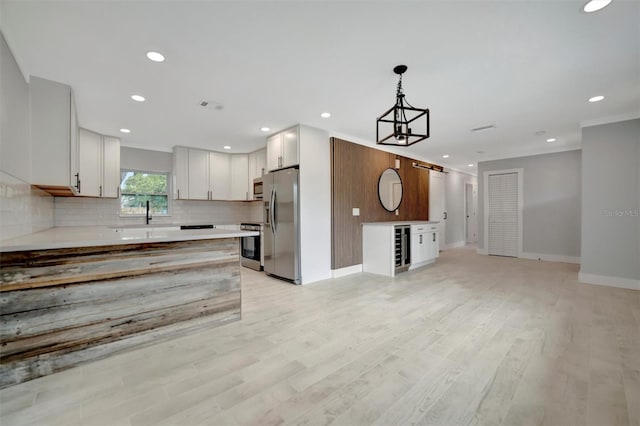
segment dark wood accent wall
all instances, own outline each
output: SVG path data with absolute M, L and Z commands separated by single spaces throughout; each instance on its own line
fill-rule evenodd
M 428 170 L 413 167 L 414 162 L 430 167 L 438 166 L 335 138 L 331 138 L 332 196 L 332 270 L 362 263 L 362 230 L 361 223 L 368 222 L 414 220 L 428 220 L 429 204 L 429 179 Z M 378 198 L 378 178 L 385 169 L 394 167 L 396 157 L 400 160 L 399 172 L 403 185 L 403 196 L 398 215 L 383 208 Z M 356 207 L 360 209 L 360 216 L 353 216 L 351 210 Z
M 239 247 L 238 237 L 195 241 L 124 245 L 0 253 L 0 388 L 26 381 L 116 353 L 182 335 L 199 328 L 216 326 L 240 319 L 241 309 Z

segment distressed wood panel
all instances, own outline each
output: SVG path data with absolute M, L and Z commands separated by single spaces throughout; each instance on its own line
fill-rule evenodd
M 429 186 L 428 171 L 412 167 L 414 162 L 431 166 L 430 164 L 365 146 L 352 143 L 332 137 L 331 142 L 332 206 L 332 270 L 362 263 L 362 234 L 361 223 L 369 222 L 405 220 L 428 220 L 428 206 Z M 399 174 L 403 183 L 403 196 L 398 215 L 387 211 L 381 206 L 378 196 L 378 179 L 382 172 L 389 167 L 394 168 L 396 158 L 400 160 Z M 360 209 L 360 216 L 352 216 L 352 210 L 355 206 Z
M 215 326 L 239 319 L 241 314 L 239 238 L 182 242 L 126 245 L 5 253 L 0 254 L 1 291 L 0 296 L 0 388 L 58 371 L 115 353 L 183 334 L 195 328 Z

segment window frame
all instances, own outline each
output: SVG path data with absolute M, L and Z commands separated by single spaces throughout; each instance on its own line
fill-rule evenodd
M 151 171 L 136 169 L 124 168 L 120 168 L 120 175 L 121 177 L 123 172 L 129 172 L 146 174 L 161 175 L 166 176 L 167 184 L 167 214 L 153 213 L 153 216 L 158 217 L 168 217 L 172 216 L 171 177 L 172 176 L 171 172 L 163 171 Z M 121 188 L 122 182 L 121 180 L 119 187 L 119 216 L 123 218 L 145 217 L 145 214 L 127 214 L 122 212 L 122 196 L 128 194 L 123 194 Z M 138 195 L 154 195 L 152 194 L 135 194 Z

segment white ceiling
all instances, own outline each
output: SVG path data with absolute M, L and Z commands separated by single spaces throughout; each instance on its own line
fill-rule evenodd
M 582 13 L 583 1 L 447 1 L 290 1 L 168 1 L 2 1 L 0 26 L 25 75 L 35 75 L 69 84 L 75 89 L 80 125 L 99 132 L 118 135 L 121 127 L 131 128 L 131 134 L 122 136 L 122 145 L 169 151 L 174 144 L 221 150 L 223 145 L 232 145 L 232 152 L 248 152 L 265 145 L 264 125 L 276 131 L 297 123 L 309 124 L 358 141 L 375 142 L 375 118 L 394 104 L 397 79 L 391 68 L 398 64 L 409 65 L 403 84 L 410 104 L 431 109 L 431 138 L 402 151 L 411 156 L 469 171 L 468 162 L 569 149 L 580 146 L 580 122 L 640 111 L 640 2 L 617 0 L 598 13 Z M 151 49 L 162 52 L 168 58 L 161 64 L 150 62 L 144 54 Z M 222 111 L 205 109 L 198 105 L 203 99 L 224 104 Z M 469 129 L 490 124 L 497 126 L 492 132 L 472 133 Z M 148 102 L 138 103 L 130 100 L 132 94 L 144 94 Z M 586 99 L 602 93 L 606 100 L 592 104 Z M 319 117 L 324 110 L 333 114 L 328 120 Z M 545 143 L 550 136 L 558 142 Z

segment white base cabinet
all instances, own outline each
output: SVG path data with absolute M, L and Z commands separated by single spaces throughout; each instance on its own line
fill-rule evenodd
M 439 228 L 437 223 L 418 223 L 416 224 L 411 224 L 411 264 L 409 271 L 428 264 L 434 263 L 439 254 Z
M 401 272 L 418 268 L 435 262 L 439 254 L 438 222 L 406 221 L 408 222 L 385 222 L 363 223 L 363 271 L 392 277 Z

